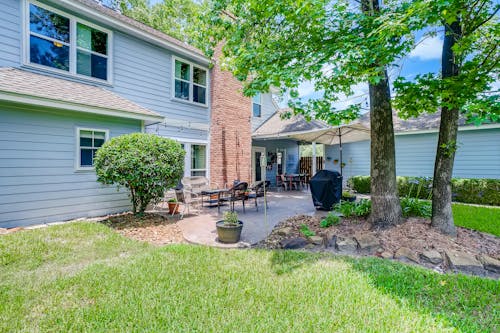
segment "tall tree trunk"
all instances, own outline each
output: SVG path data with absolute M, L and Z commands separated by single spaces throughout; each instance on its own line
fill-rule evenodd
M 397 188 L 395 154 L 395 145 L 392 113 L 392 109 L 390 101 L 390 93 L 387 73 L 384 69 L 383 78 L 377 85 L 369 84 L 370 104 L 371 144 L 371 192 L 372 208 L 370 220 L 373 225 L 379 227 L 386 227 L 392 225 L 398 224 L 402 222 L 402 213 Z
M 369 84 L 370 106 L 371 140 L 371 166 L 370 170 L 371 178 L 371 192 L 372 208 L 370 216 L 370 220 L 373 226 L 378 227 L 385 227 L 398 224 L 402 222 L 402 213 L 397 189 L 395 155 L 395 147 L 394 134 L 389 82 L 386 69 L 380 72 L 382 79 L 376 84 Z M 362 9 L 365 14 L 370 15 L 374 15 L 380 11 L 379 0 L 362 0 Z
M 451 235 L 456 235 L 456 230 L 453 219 L 452 210 L 452 198 L 451 183 L 455 154 L 457 147 L 457 138 L 459 114 L 458 107 L 448 107 L 445 100 L 445 104 L 441 109 L 441 116 L 438 143 L 436 153 L 432 193 L 433 193 L 432 204 L 432 220 L 431 225 L 439 230 L 443 233 Z M 442 57 L 442 76 L 443 80 L 459 75 L 459 67 L 452 48 L 461 34 L 460 23 L 458 19 L 450 25 L 445 24 L 445 32 Z

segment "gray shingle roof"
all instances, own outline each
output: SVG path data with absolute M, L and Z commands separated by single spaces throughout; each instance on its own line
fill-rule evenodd
M 321 121 L 312 119 L 309 123 L 302 115 L 293 116 L 289 119 L 281 119 L 281 114 L 289 109 L 282 109 L 274 114 L 269 118 L 259 127 L 253 132 L 252 137 L 267 137 L 278 136 L 285 133 L 300 132 L 328 128 L 329 126 L 325 123 Z
M 43 75 L 20 69 L 5 67 L 0 67 L 0 92 L 25 96 L 41 98 L 58 102 L 63 102 L 81 106 L 91 107 L 128 113 L 132 114 L 137 118 L 141 116 L 161 119 L 162 116 L 138 105 L 108 90 L 95 86 L 62 79 L 57 78 L 47 75 Z
M 272 116 L 258 128 L 253 132 L 253 137 L 257 138 L 261 137 L 265 138 L 276 137 L 289 133 L 316 130 L 327 128 L 329 126 L 322 121 L 314 120 L 307 122 L 303 116 L 295 116 L 290 119 L 282 120 L 279 115 L 287 109 L 277 112 Z M 398 117 L 395 111 L 393 114 L 394 131 L 397 133 L 426 130 L 433 130 L 439 128 L 440 120 L 440 112 L 429 114 L 422 114 L 418 117 L 404 120 Z M 370 129 L 370 115 L 368 111 L 353 123 L 358 122 Z M 460 116 L 459 122 L 459 126 L 473 126 L 466 123 L 465 118 Z

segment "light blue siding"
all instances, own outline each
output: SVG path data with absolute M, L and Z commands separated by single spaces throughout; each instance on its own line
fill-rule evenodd
M 0 66 L 11 66 L 9 67 L 19 66 L 21 58 L 21 6 L 20 1 L 14 0 L 0 0 Z
M 475 129 L 473 130 L 460 130 L 458 137 L 458 148 L 455 159 L 453 177 L 468 178 L 500 178 L 500 129 Z M 396 161 L 397 175 L 404 176 L 421 176 L 432 177 L 437 143 L 437 133 L 424 133 L 420 134 L 414 134 L 396 135 Z M 344 169 L 344 177 L 349 177 L 357 175 L 370 175 L 370 145 L 368 140 L 363 142 L 343 144 L 343 160 L 346 165 Z M 339 158 L 338 144 L 334 146 L 326 146 L 325 153 L 327 160 L 325 167 L 331 170 L 339 170 L 338 164 L 334 165 L 333 160 Z
M 299 165 L 299 147 L 296 141 L 282 139 L 284 140 L 253 140 L 252 146 L 257 147 L 266 147 L 266 154 L 270 152 L 276 153 L 278 149 L 286 149 L 286 173 L 290 174 L 294 173 L 298 173 Z M 266 172 L 266 178 L 271 181 L 272 186 L 276 186 L 277 165 L 275 162 L 270 169 L 269 167 Z
M 151 44 L 83 16 L 77 13 L 66 10 L 56 3 L 47 3 L 51 6 L 113 31 L 112 56 L 113 85 L 94 82 L 90 83 L 112 91 L 148 109 L 166 117 L 166 124 L 170 120 L 185 121 L 185 126 L 175 126 L 153 125 L 145 130 L 169 137 L 182 137 L 186 139 L 208 140 L 208 131 L 189 128 L 188 122 L 195 123 L 208 124 L 210 120 L 210 108 L 172 100 L 172 59 L 173 53 L 167 50 Z M 22 41 L 21 25 L 22 19 L 21 0 L 0 0 L 0 66 L 9 67 L 22 67 L 21 51 Z M 60 75 L 52 72 L 33 68 L 29 68 L 29 70 L 84 83 L 90 82 L 67 75 Z M 210 94 L 208 86 L 207 91 L 208 102 L 210 105 Z M 191 59 L 184 59 L 194 63 Z
M 125 34 L 115 32 L 114 37 L 114 87 L 110 89 L 124 97 L 166 117 L 166 125 L 171 120 L 189 122 L 205 124 L 209 123 L 210 115 L 209 108 L 172 100 L 172 54 L 165 50 Z M 162 123 L 149 126 L 146 131 L 169 137 L 180 137 L 189 139 L 208 140 L 208 131 L 196 130 L 187 127 L 166 126 Z
M 273 101 L 272 98 L 272 94 L 270 93 L 265 93 L 267 94 L 262 94 L 261 117 L 252 117 L 252 122 L 251 120 L 252 127 L 252 131 L 254 131 L 268 119 L 277 111 Z
M 9 105 L 0 105 L 0 227 L 6 227 L 35 224 L 75 218 L 96 216 L 130 210 L 130 203 L 126 193 L 122 191 L 118 192 L 114 186 L 105 186 L 97 183 L 94 171 L 75 171 L 76 145 L 76 127 L 83 127 L 109 130 L 110 137 L 141 131 L 140 121 L 61 111 L 46 111 L 30 109 Z

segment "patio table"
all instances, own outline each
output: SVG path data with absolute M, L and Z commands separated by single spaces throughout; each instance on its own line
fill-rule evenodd
M 208 207 L 212 207 L 217 206 L 218 210 L 218 213 L 220 213 L 220 208 L 222 200 L 222 194 L 227 193 L 228 193 L 229 189 L 207 189 L 209 190 L 204 190 L 201 192 L 202 200 L 202 208 L 204 202 L 208 203 Z M 210 198 L 206 201 L 204 201 L 204 196 L 208 196 Z M 213 195 L 214 196 L 217 195 L 217 199 L 212 199 Z

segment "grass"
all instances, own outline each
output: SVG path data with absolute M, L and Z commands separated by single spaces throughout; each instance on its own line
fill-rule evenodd
M 498 281 L 459 275 L 442 275 L 420 268 L 377 259 L 353 259 L 293 251 L 225 250 L 189 245 L 175 245 L 159 248 L 123 238 L 102 224 L 74 223 L 0 236 L 0 332 L 15 331 L 161 331 L 194 332 L 436 332 L 450 331 L 465 332 L 495 331 L 500 320 L 500 285 Z
M 500 237 L 500 207 L 496 207 L 474 206 L 454 203 L 452 207 L 455 225 L 467 228 L 492 234 Z

